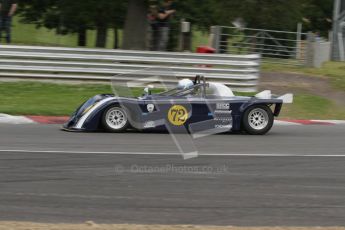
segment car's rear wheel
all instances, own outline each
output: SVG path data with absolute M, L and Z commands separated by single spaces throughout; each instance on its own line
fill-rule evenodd
M 105 110 L 102 117 L 102 124 L 105 129 L 106 130 L 110 132 L 121 132 L 125 131 L 128 127 L 129 125 L 128 112 L 124 109 L 120 107 L 116 106 L 112 106 Z
M 255 105 L 250 107 L 245 111 L 242 122 L 243 122 L 243 127 L 245 132 L 252 135 L 263 135 L 267 133 L 272 127 L 274 122 L 274 116 L 271 110 L 268 106 L 264 105 Z

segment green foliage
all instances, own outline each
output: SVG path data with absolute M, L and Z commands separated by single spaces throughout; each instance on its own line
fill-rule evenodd
M 77 32 L 81 25 L 82 27 L 93 28 L 99 23 L 105 23 L 110 26 L 115 25 L 120 28 L 123 26 L 124 22 L 126 7 L 126 1 L 122 0 L 114 0 L 110 1 L 106 0 L 72 0 L 74 1 L 66 0 L 20 0 L 21 9 L 20 12 L 23 17 L 23 22 L 34 23 L 40 26 L 44 26 L 51 29 L 57 29 L 61 32 Z
M 13 43 L 17 44 L 30 45 L 56 46 L 72 47 L 76 47 L 78 38 L 76 33 L 72 33 L 61 35 L 63 34 L 58 34 L 53 30 L 48 29 L 44 27 L 36 28 L 35 24 L 25 24 L 21 23 L 18 17 L 16 15 L 13 19 L 12 37 Z M 88 41 L 87 39 L 86 47 L 91 48 L 95 48 L 96 34 L 96 30 L 88 30 L 87 33 Z M 108 37 L 106 47 L 110 49 L 113 48 L 114 40 L 114 33 L 113 29 L 108 29 Z M 121 44 L 122 38 L 122 30 L 119 31 L 120 37 L 119 43 Z M 22 35 L 25 34 L 25 36 Z
M 203 31 L 208 31 L 210 26 L 219 24 L 220 22 L 217 14 L 218 14 L 216 5 L 218 4 L 218 1 L 212 0 L 203 0 L 202 2 L 198 0 L 181 0 L 177 2 L 177 16 L 180 18 L 184 18 L 189 21 L 199 29 Z M 225 10 L 231 11 L 229 8 Z
M 231 26 L 233 21 L 237 18 L 242 18 L 246 23 L 247 27 L 254 28 L 272 29 L 279 30 L 295 30 L 298 22 L 304 21 L 305 30 L 320 31 L 324 34 L 328 32 L 331 28 L 331 24 L 330 19 L 332 18 L 333 0 L 246 0 L 204 0 L 202 1 L 194 0 L 179 1 L 180 16 L 189 20 L 203 30 L 208 30 L 209 26 L 216 25 L 222 25 Z
M 74 1 L 66 0 L 19 0 L 21 6 L 20 13 L 22 17 L 22 22 L 35 24 L 39 27 L 43 26 L 49 29 L 55 29 L 58 34 L 78 33 L 80 34 L 84 33 L 89 29 L 94 29 L 105 28 L 105 33 L 108 28 L 116 28 L 118 29 L 123 28 L 126 9 L 126 1 L 122 0 L 114 0 L 110 1 L 106 0 L 72 0 Z
M 305 5 L 304 9 L 304 13 L 303 17 L 308 21 L 304 23 L 305 29 L 307 31 L 318 31 L 320 32 L 322 36 L 328 36 L 328 31 L 332 29 L 332 24 L 333 4 L 334 0 L 309 0 Z
M 222 0 L 176 0 L 176 6 L 177 12 L 174 20 L 178 22 L 183 18 L 191 22 L 199 30 L 204 31 L 208 31 L 210 26 L 215 25 L 220 25 L 231 26 L 233 21 L 238 18 L 242 18 L 246 23 L 247 27 L 280 30 L 295 30 L 298 22 L 303 22 L 304 31 L 318 31 L 323 35 L 327 35 L 331 28 L 331 24 L 333 5 L 333 0 Z M 105 28 L 123 28 L 125 23 L 126 17 L 126 12 L 129 5 L 127 0 L 47 0 L 20 0 L 21 10 L 21 14 L 24 22 L 34 23 L 38 25 L 57 30 L 57 32 L 62 34 L 71 33 L 80 33 L 87 29 L 98 29 Z M 149 0 L 147 5 L 154 4 L 160 5 L 163 0 Z M 127 20 L 136 20 L 132 17 Z M 131 31 L 135 30 L 135 28 L 131 28 Z M 139 27 L 136 31 L 140 31 Z M 141 39 L 145 39 L 144 35 Z

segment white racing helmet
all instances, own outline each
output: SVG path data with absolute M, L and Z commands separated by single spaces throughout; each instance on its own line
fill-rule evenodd
M 180 80 L 178 83 L 177 88 L 181 90 L 191 88 L 194 84 L 192 80 L 188 79 L 182 79 L 184 80 Z

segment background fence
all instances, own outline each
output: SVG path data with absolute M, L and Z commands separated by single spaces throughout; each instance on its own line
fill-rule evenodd
M 211 81 L 223 83 L 231 87 L 233 90 L 241 92 L 251 92 L 255 91 L 258 83 L 260 62 L 260 55 L 195 54 L 188 53 L 137 51 L 98 49 L 72 48 L 29 46 L 22 46 L 0 45 L 0 78 L 31 79 L 71 80 L 94 81 L 107 81 L 114 80 L 120 83 L 143 77 L 143 75 L 158 75 L 165 78 L 167 82 L 175 83 L 176 79 L 171 76 L 172 74 L 178 78 L 191 78 L 198 74 L 204 75 Z M 140 71 L 140 70 L 152 68 L 152 72 Z
M 305 65 L 307 61 L 306 59 L 308 55 L 308 34 L 302 32 L 302 26 L 299 24 L 296 32 L 286 31 L 280 31 L 259 29 L 219 26 L 215 26 L 210 30 L 213 35 L 213 45 L 218 53 L 239 54 L 249 54 L 256 53 L 262 55 L 264 62 L 291 64 L 294 65 Z

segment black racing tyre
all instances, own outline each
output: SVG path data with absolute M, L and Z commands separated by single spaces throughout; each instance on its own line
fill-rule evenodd
M 251 135 L 263 135 L 267 133 L 272 128 L 274 121 L 274 116 L 271 110 L 268 106 L 264 105 L 253 105 L 246 109 L 243 116 L 242 120 L 243 128 L 245 132 Z
M 105 130 L 111 132 L 115 133 L 124 132 L 129 126 L 129 120 L 128 111 L 125 109 L 118 106 L 111 106 L 106 109 L 103 114 L 101 122 Z

